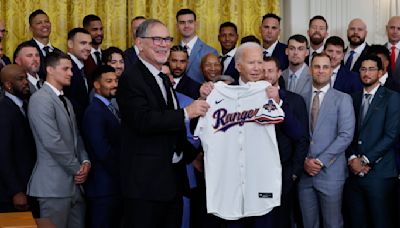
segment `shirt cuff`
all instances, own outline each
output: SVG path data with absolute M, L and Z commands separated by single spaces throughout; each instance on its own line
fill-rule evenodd
M 348 161 L 350 161 L 356 158 L 357 158 L 357 156 L 353 154 L 354 155 L 351 155 L 348 159 Z
M 83 160 L 82 163 L 82 165 L 86 163 L 90 165 L 91 165 L 91 164 L 90 160 Z
M 317 157 L 316 159 L 321 167 L 324 167 L 324 165 L 321 161 L 321 159 L 320 161 Z
M 369 159 L 364 155 L 362 155 L 361 159 L 363 163 L 368 164 L 370 163 Z

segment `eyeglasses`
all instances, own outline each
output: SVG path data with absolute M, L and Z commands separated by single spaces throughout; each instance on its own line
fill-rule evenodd
M 141 37 L 139 38 L 148 39 L 152 39 L 154 45 L 161 45 L 163 40 L 167 45 L 168 45 L 172 43 L 173 39 L 173 37 Z
M 363 67 L 359 69 L 360 73 L 366 73 L 367 71 L 370 72 L 378 71 L 378 68 L 374 67 L 366 68 L 367 67 Z

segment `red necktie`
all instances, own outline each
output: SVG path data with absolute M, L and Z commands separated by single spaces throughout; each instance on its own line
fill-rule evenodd
M 391 66 L 392 72 L 394 72 L 396 61 L 396 46 L 392 46 L 391 49 Z

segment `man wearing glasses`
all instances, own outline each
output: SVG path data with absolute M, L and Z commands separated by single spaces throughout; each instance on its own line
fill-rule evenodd
M 361 91 L 352 95 L 356 119 L 356 126 L 353 141 L 346 153 L 348 160 L 348 164 L 350 176 L 346 181 L 345 188 L 345 205 L 348 211 L 350 227 L 395 227 L 394 223 L 396 179 L 397 175 L 394 145 L 398 136 L 400 119 L 400 95 L 397 93 L 382 86 L 379 80 L 383 72 L 383 64 L 379 57 L 374 55 L 366 57 L 361 64 L 360 75 L 364 87 L 363 91 Z
M 154 19 L 145 20 L 138 28 L 137 33 L 136 44 L 139 50 L 139 60 L 134 64 L 129 66 L 120 78 L 117 99 L 120 108 L 121 120 L 121 145 L 120 164 L 122 191 L 124 206 L 124 212 L 122 222 L 122 227 L 180 227 L 182 215 L 182 197 L 184 184 L 186 179 L 183 158 L 190 160 L 196 155 L 194 147 L 186 140 L 186 133 L 185 122 L 193 118 L 204 115 L 208 109 L 208 104 L 204 101 L 195 101 L 184 109 L 179 109 L 179 105 L 168 76 L 161 72 L 162 65 L 167 61 L 173 39 L 169 34 L 168 30 L 162 22 Z

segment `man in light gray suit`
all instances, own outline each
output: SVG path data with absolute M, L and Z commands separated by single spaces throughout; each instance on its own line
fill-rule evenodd
M 72 105 L 68 99 L 63 96 L 63 87 L 69 85 L 72 77 L 72 64 L 69 56 L 61 52 L 52 52 L 47 57 L 45 62 L 47 75 L 46 81 L 41 89 L 31 97 L 28 111 L 28 115 L 33 134 L 35 139 L 37 151 L 37 161 L 28 184 L 28 195 L 37 197 L 40 205 L 40 213 L 42 218 L 48 218 L 58 227 L 84 227 L 85 207 L 80 185 L 85 182 L 90 168 L 90 163 L 78 130 Z
M 40 78 L 38 73 L 40 68 L 40 56 L 38 51 L 36 47 L 29 41 L 25 41 L 17 46 L 14 52 L 13 57 L 15 63 L 23 67 L 27 73 L 27 77 L 29 84 L 30 93 L 32 94 L 38 90 L 43 86 L 43 80 Z
M 309 69 L 305 61 L 306 56 L 309 54 L 308 49 L 308 42 L 306 37 L 302 35 L 297 34 L 292 36 L 288 39 L 288 46 L 286 49 L 286 54 L 288 55 L 289 65 L 287 69 L 282 72 L 283 79 L 285 80 L 285 86 L 287 90 L 299 94 L 305 98 L 311 91 L 312 78 L 309 74 Z
M 186 74 L 191 78 L 196 81 L 200 83 L 204 83 L 204 77 L 201 71 L 200 66 L 201 59 L 208 53 L 212 53 L 217 56 L 219 56 L 217 50 L 209 46 L 205 43 L 197 36 L 196 31 L 196 24 L 197 26 L 196 18 L 196 14 L 190 9 L 181 9 L 176 13 L 177 27 L 178 31 L 182 37 L 182 42 L 181 40 L 180 45 L 186 47 L 189 58 L 189 62 L 186 70 Z
M 341 212 L 342 204 L 342 193 L 346 175 L 347 162 L 345 155 L 345 151 L 351 142 L 354 134 L 355 122 L 354 110 L 352 104 L 352 100 L 350 96 L 334 89 L 330 87 L 330 80 L 332 73 L 330 58 L 325 53 L 315 54 L 312 60 L 310 68 L 310 72 L 313 80 L 312 85 L 312 90 L 305 99 L 306 104 L 309 112 L 310 130 L 310 146 L 308 154 L 304 162 L 304 166 L 305 174 L 300 178 L 299 187 L 299 195 L 300 205 L 303 217 L 304 227 L 311 228 L 319 228 L 321 224 L 325 228 L 339 228 L 343 227 L 343 221 Z

